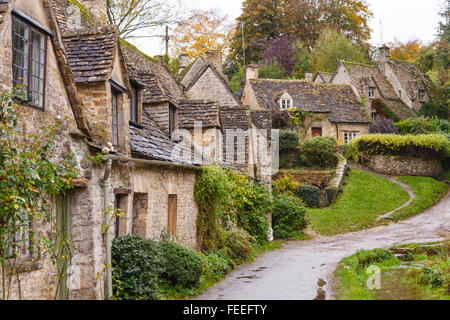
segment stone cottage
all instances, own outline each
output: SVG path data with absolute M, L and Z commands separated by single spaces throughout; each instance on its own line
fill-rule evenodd
M 236 167 L 240 170 L 270 186 L 272 174 L 272 151 L 271 147 L 272 131 L 271 111 L 267 109 L 255 109 L 241 101 L 231 88 L 227 78 L 223 75 L 222 64 L 222 53 L 218 50 L 212 50 L 205 53 L 205 57 L 199 56 L 190 65 L 188 55 L 180 54 L 180 83 L 186 96 L 191 99 L 206 99 L 214 101 L 219 105 L 220 121 L 223 137 L 223 164 L 227 166 Z
M 423 104 L 429 102 L 432 94 L 431 89 L 433 85 L 427 74 L 412 63 L 390 59 L 390 49 L 385 46 L 379 48 L 378 61 L 375 65 L 368 65 L 349 62 L 341 61 L 332 77 L 327 83 L 347 84 L 351 85 L 355 93 L 364 103 L 369 113 L 373 119 L 378 115 L 393 118 L 393 120 L 403 120 L 411 117 L 415 115 L 416 111 L 420 110 Z
M 291 108 L 296 108 L 311 113 L 301 125 L 305 127 L 306 132 L 298 132 L 306 137 L 325 136 L 335 137 L 340 144 L 347 144 L 354 138 L 368 133 L 369 125 L 371 121 L 354 92 L 349 85 L 329 84 L 321 84 L 313 83 L 311 74 L 310 81 L 290 80 L 258 79 L 258 67 L 251 65 L 246 68 L 246 82 L 242 99 L 243 103 L 256 110 L 270 110 L 274 112 L 286 111 Z

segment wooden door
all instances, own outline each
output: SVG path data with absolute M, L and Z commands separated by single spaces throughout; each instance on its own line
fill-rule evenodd
M 169 195 L 168 202 L 168 234 L 172 236 L 176 236 L 177 228 L 177 195 Z
M 322 128 L 312 128 L 312 137 L 322 136 Z

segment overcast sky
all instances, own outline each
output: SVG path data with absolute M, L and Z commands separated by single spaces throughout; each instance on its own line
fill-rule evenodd
M 381 32 L 380 21 L 382 21 L 383 39 L 384 43 L 392 41 L 396 38 L 402 41 L 406 41 L 417 38 L 426 43 L 430 42 L 434 39 L 440 18 L 438 14 L 439 10 L 439 4 L 443 0 L 367 0 L 374 15 L 370 23 L 372 30 L 372 44 L 378 46 L 381 41 Z M 182 0 L 185 6 L 192 9 L 217 9 L 221 12 L 228 15 L 230 21 L 233 21 L 240 15 L 242 6 L 242 0 Z M 133 41 L 141 50 L 151 55 L 164 54 L 164 46 L 162 40 L 152 39 Z

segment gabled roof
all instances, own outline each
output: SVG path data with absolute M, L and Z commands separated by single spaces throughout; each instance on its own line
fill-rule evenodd
M 115 26 L 109 26 L 98 28 L 87 28 L 71 32 L 67 31 L 63 34 L 63 38 L 70 65 L 74 74 L 75 82 L 80 83 L 99 82 L 109 80 L 111 73 L 113 69 L 116 51 L 117 39 L 118 35 Z
M 295 80 L 284 80 L 261 79 L 257 80 L 251 80 L 250 84 L 255 94 L 259 106 L 271 110 L 279 110 L 279 105 L 276 97 L 280 92 L 285 91 L 289 93 L 293 99 L 293 106 L 305 111 L 320 113 L 330 113 L 330 122 L 345 123 L 369 123 L 370 119 L 362 107 L 350 85 L 324 84 L 315 84 L 311 82 Z
M 190 129 L 194 128 L 195 122 L 197 121 L 202 123 L 203 128 L 220 128 L 219 111 L 219 106 L 214 102 L 202 100 L 185 100 L 179 102 L 178 115 L 178 124 L 179 128 L 186 129 Z
M 140 84 L 145 86 L 143 100 L 144 98 L 144 103 L 150 104 L 164 102 L 170 102 L 177 105 L 178 101 L 185 99 L 183 92 L 178 83 L 177 80 L 168 68 L 166 64 L 159 61 L 146 55 L 130 44 L 123 40 L 121 42 L 121 46 L 125 59 L 130 77 L 130 79 Z
M 412 63 L 402 61 L 394 60 L 389 60 L 388 63 L 397 77 L 402 86 L 406 91 L 409 97 L 413 100 L 417 98 L 419 89 L 421 89 L 421 84 L 424 85 L 424 90 L 426 90 L 434 85 L 426 73 Z
M 349 75 L 352 79 L 354 84 L 359 92 L 361 96 L 365 96 L 366 89 L 370 81 L 374 81 L 381 95 L 383 100 L 391 110 L 395 114 L 401 119 L 405 119 L 414 116 L 414 112 L 399 98 L 393 87 L 386 77 L 381 73 L 377 66 L 373 66 L 349 62 L 341 62 L 347 70 Z
M 314 79 L 313 78 L 314 83 L 318 77 L 325 83 L 330 83 L 333 76 L 333 74 L 331 73 L 320 71 L 318 71 Z

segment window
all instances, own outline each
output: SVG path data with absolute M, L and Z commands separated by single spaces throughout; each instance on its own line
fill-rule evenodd
M 121 217 L 117 216 L 117 210 L 121 210 L 121 201 L 122 196 L 118 194 L 115 195 L 114 208 L 114 234 L 115 238 L 118 238 L 120 235 L 120 218 Z
M 173 195 L 169 195 L 168 200 L 168 225 L 167 230 L 168 234 L 172 236 L 176 236 L 177 228 L 177 195 L 171 194 Z
M 373 98 L 371 99 L 375 98 L 375 87 L 369 87 L 369 98 Z
M 423 101 L 425 100 L 425 96 L 426 94 L 425 90 L 419 90 L 419 101 Z
M 292 107 L 292 99 L 280 99 L 280 109 L 282 110 L 286 110 Z
M 118 132 L 118 100 L 119 95 L 117 91 L 112 90 L 112 126 L 113 144 L 114 146 L 118 146 L 119 139 Z
M 372 112 L 371 115 L 372 119 L 375 120 L 376 120 L 377 116 L 377 112 Z
M 312 128 L 312 136 L 313 138 L 319 136 L 319 137 L 322 136 L 323 132 L 322 134 L 322 128 Z
M 44 108 L 44 102 L 46 51 L 46 35 L 14 15 L 13 18 L 12 30 L 13 36 L 13 86 L 23 85 L 21 96 L 20 98 L 24 100 L 33 106 L 42 109 Z
M 171 105 L 169 105 L 169 134 L 171 138 L 173 133 L 176 129 L 177 125 L 177 109 L 175 106 Z
M 402 91 L 400 90 L 399 89 L 398 94 L 399 98 L 402 98 Z
M 344 142 L 345 144 L 349 144 L 352 140 L 356 138 L 358 134 L 358 132 L 344 132 Z
M 132 96 L 130 99 L 130 118 L 131 122 L 136 123 L 138 123 L 139 119 L 139 115 L 138 117 L 139 111 L 139 89 L 135 87 L 132 87 Z

